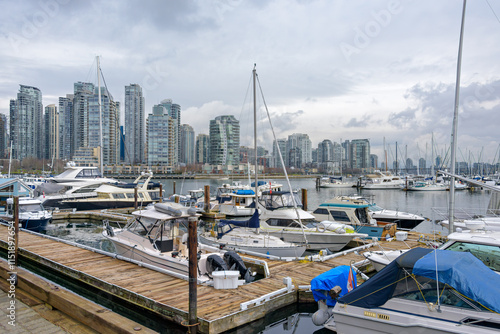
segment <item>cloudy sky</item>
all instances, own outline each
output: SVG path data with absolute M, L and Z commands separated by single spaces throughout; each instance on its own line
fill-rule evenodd
M 431 137 L 434 136 L 435 150 L 444 157 L 449 149 L 454 108 L 458 47 L 463 2 L 459 0 L 411 0 L 254 1 L 232 0 L 176 1 L 94 1 L 60 0 L 16 1 L 0 0 L 0 112 L 9 115 L 9 100 L 15 98 L 20 84 L 38 87 L 42 92 L 44 105 L 56 103 L 58 98 L 72 92 L 74 81 L 97 82 L 95 57 L 100 56 L 105 81 L 115 100 L 124 102 L 124 86 L 133 83 L 143 86 L 147 115 L 155 104 L 168 97 L 182 106 L 182 123 L 191 124 L 197 133 L 208 133 L 209 121 L 219 115 L 233 115 L 240 120 L 242 145 L 252 145 L 253 117 L 251 106 L 251 72 L 255 62 L 264 99 L 258 98 L 259 144 L 270 148 L 273 139 L 263 103 L 265 99 L 276 136 L 282 139 L 293 133 L 308 133 L 314 148 L 323 140 L 370 139 L 372 150 L 382 161 L 384 139 L 390 160 L 394 155 L 397 141 L 399 157 L 406 156 L 416 161 L 419 157 L 431 158 Z M 500 138 L 500 2 L 495 0 L 471 0 L 467 3 L 461 79 L 457 160 L 497 162 Z

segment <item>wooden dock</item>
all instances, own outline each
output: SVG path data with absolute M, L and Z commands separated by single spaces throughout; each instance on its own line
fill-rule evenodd
M 169 276 L 143 267 L 61 242 L 46 238 L 37 234 L 21 231 L 19 235 L 19 262 L 28 261 L 57 272 L 62 277 L 68 277 L 78 281 L 81 286 L 99 290 L 133 306 L 155 314 L 163 319 L 183 325 L 187 323 L 189 292 L 187 281 Z M 300 261 L 275 261 L 267 260 L 271 276 L 230 290 L 218 290 L 208 286 L 198 285 L 197 315 L 199 320 L 199 330 L 203 333 L 219 333 L 246 324 L 263 317 L 269 312 L 293 303 L 304 301 L 311 301 L 311 294 L 297 292 L 299 285 L 309 285 L 312 278 L 336 266 L 362 261 L 363 257 L 355 253 L 351 253 L 322 262 Z M 283 293 L 257 305 L 251 304 L 244 308 L 243 304 L 285 287 L 284 277 L 290 277 L 295 288 L 291 291 Z M 404 249 L 410 247 L 423 246 L 418 241 L 419 234 L 410 233 L 407 242 L 393 241 L 380 243 L 384 249 Z M 0 224 L 0 248 L 6 253 L 8 228 Z

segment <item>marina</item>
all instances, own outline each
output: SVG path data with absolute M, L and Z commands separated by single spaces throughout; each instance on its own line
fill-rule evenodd
M 90 289 L 95 289 L 160 316 L 166 320 L 180 324 L 185 323 L 188 309 L 188 282 L 174 277 L 88 250 L 50 239 L 21 230 L 19 237 L 19 254 L 21 267 L 40 266 L 47 270 L 56 271 L 58 275 L 76 280 L 81 285 L 86 286 Z M 271 276 L 233 290 L 218 290 L 208 286 L 198 285 L 198 306 L 197 310 L 201 333 L 219 333 L 248 323 L 262 317 L 271 310 L 302 301 L 310 301 L 304 291 L 305 299 L 301 297 L 302 293 L 298 293 L 299 286 L 309 284 L 311 279 L 335 266 L 348 264 L 352 261 L 363 261 L 361 256 L 352 253 L 321 262 L 303 261 L 299 262 L 267 261 Z M 2 252 L 6 252 L 7 227 L 0 225 L 0 235 Z M 394 241 L 391 247 L 408 247 L 402 242 Z M 418 245 L 418 240 L 414 239 L 405 242 L 409 245 Z M 277 295 L 267 300 L 261 298 L 274 293 Z
M 189 292 L 188 281 L 174 277 L 88 249 L 76 248 L 78 244 L 111 253 L 114 249 L 100 234 L 103 220 L 125 223 L 133 208 L 128 209 L 87 211 L 63 210 L 53 212 L 53 223 L 48 226 L 47 235 L 55 235 L 64 241 L 57 241 L 25 231 L 20 232 L 19 243 L 20 250 L 19 254 L 21 267 L 51 272 L 50 278 L 59 277 L 60 281 L 73 281 L 71 285 L 90 290 L 114 300 L 119 300 L 121 307 L 107 306 L 112 311 L 139 309 L 149 315 L 145 318 L 156 319 L 153 326 L 148 319 L 134 319 L 135 315 L 126 315 L 131 319 L 150 326 L 154 331 L 161 331 L 161 326 L 182 326 L 187 324 Z M 278 309 L 289 309 L 294 305 L 302 309 L 314 301 L 308 287 L 313 278 L 336 266 L 358 264 L 367 274 L 374 270 L 361 254 L 364 250 L 360 248 L 356 251 L 335 253 L 321 261 L 311 261 L 306 258 L 301 261 L 281 261 L 265 258 L 269 271 L 269 276 L 251 283 L 227 290 L 216 289 L 212 286 L 198 285 L 198 307 L 199 331 L 203 333 L 217 333 L 255 326 L 267 318 L 269 322 L 286 321 L 282 319 L 269 318 L 269 314 Z M 389 241 L 380 241 L 369 250 L 405 250 L 419 246 L 429 247 L 431 241 L 444 241 L 447 230 L 433 221 L 439 220 L 437 207 L 446 205 L 448 192 L 414 193 L 397 190 L 362 190 L 358 193 L 383 207 L 422 214 L 427 219 L 408 234 L 408 240 L 398 241 L 396 237 Z M 306 189 L 308 211 L 312 211 L 327 199 L 340 195 L 353 195 L 356 189 L 330 188 L 315 189 L 313 178 L 292 179 L 293 188 Z M 475 207 L 476 212 L 486 211 L 490 195 L 489 191 L 457 192 L 458 208 L 464 208 L 464 203 Z M 310 317 L 293 312 L 293 316 L 301 319 L 301 326 L 306 326 L 311 331 L 319 330 L 312 323 Z M 202 188 L 198 180 L 182 180 L 182 190 Z M 167 193 L 175 186 L 170 180 L 162 180 L 162 185 Z M 2 246 L 5 252 L 6 227 L 0 227 Z M 361 247 L 366 241 L 354 240 L 348 247 Z M 221 180 L 202 180 L 215 188 Z M 72 239 L 71 232 L 77 226 L 82 226 L 78 235 Z M 241 255 L 246 257 L 253 258 L 249 254 Z M 284 315 L 285 319 L 292 315 Z

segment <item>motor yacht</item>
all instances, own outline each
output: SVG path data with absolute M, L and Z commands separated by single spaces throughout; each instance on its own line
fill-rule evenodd
M 134 217 L 122 228 L 114 228 L 106 223 L 102 233 L 104 237 L 112 242 L 116 250 L 116 254 L 126 258 L 152 265 L 181 275 L 188 276 L 189 270 L 189 249 L 187 244 L 188 236 L 188 218 L 197 216 L 194 210 L 177 203 L 157 203 L 144 210 L 140 210 L 133 212 Z M 202 252 L 198 246 L 198 281 L 205 282 L 212 280 L 214 271 L 221 270 L 227 271 L 231 269 L 227 264 L 231 264 L 247 282 L 253 281 L 253 277 L 238 255 L 233 252 L 223 259 L 228 252 Z
M 144 207 L 151 203 L 159 201 L 163 196 L 160 192 L 160 184 L 151 182 L 153 173 L 142 173 L 132 184 L 103 184 L 94 190 L 98 195 L 94 197 L 77 199 L 63 200 L 62 203 L 67 206 L 81 210 L 96 210 L 116 208 L 134 207 L 136 200 L 138 205 Z M 147 176 L 146 180 L 141 184 L 140 182 L 141 178 Z M 137 191 L 137 199 L 134 197 Z
M 28 197 L 19 197 L 19 222 L 21 228 L 37 232 L 44 232 L 47 226 L 52 220 L 52 213 L 44 208 L 40 200 Z M 14 202 L 13 198 L 9 198 L 6 200 L 7 206 L 7 211 L 0 215 L 0 218 L 4 218 L 8 220 L 14 219 Z
M 302 209 L 302 204 L 297 192 L 281 191 L 264 192 L 259 199 L 258 207 L 261 216 L 260 223 L 260 229 L 264 232 L 277 237 L 285 241 L 300 244 L 306 243 L 307 250 L 317 250 L 328 249 L 333 252 L 339 251 L 355 238 L 364 238 L 368 235 L 363 233 L 358 233 L 351 227 L 345 224 L 340 224 L 333 222 L 321 222 L 315 219 L 314 215 Z
M 82 166 L 77 166 L 72 162 L 68 162 L 63 173 L 52 177 L 46 178 L 44 183 L 39 184 L 34 191 L 34 197 L 39 199 L 45 207 L 60 208 L 70 208 L 62 202 L 64 200 L 97 197 L 96 188 L 103 184 L 115 184 L 119 183 L 116 179 L 103 177 L 98 167 Z
M 311 214 L 319 221 L 329 221 L 351 225 L 357 233 L 364 233 L 371 237 L 383 239 L 394 237 L 396 232 L 396 223 L 378 221 L 373 218 L 369 210 L 370 206 L 364 199 L 350 196 L 337 196 L 319 205 Z
M 404 187 L 404 180 L 400 178 L 400 177 L 389 172 L 384 172 L 378 171 L 373 174 L 369 174 L 365 175 L 361 184 L 361 188 L 365 189 L 376 190 L 401 189 Z

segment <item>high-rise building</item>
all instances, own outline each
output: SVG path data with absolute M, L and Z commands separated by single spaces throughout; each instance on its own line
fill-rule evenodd
M 149 166 L 158 165 L 174 167 L 174 158 L 178 156 L 176 154 L 175 137 L 175 128 L 176 122 L 168 113 L 167 109 L 161 105 L 153 106 L 153 113 L 148 116 L 146 123 L 146 152 L 147 162 Z
M 20 85 L 20 89 L 17 95 L 17 100 L 10 100 L 10 135 L 12 142 L 12 157 L 21 160 L 28 157 L 37 158 L 43 158 L 43 116 L 42 93 L 38 88 L 24 85 Z
M 292 167 L 301 168 L 307 164 L 312 162 L 312 143 L 307 134 L 296 133 L 289 136 L 288 137 L 286 149 L 288 158 L 293 158 L 293 162 L 289 160 L 286 162 L 288 167 Z M 293 149 L 293 155 L 291 152 Z
M 88 132 L 89 126 L 89 104 L 94 92 L 94 86 L 92 83 L 78 82 L 74 84 L 74 90 L 72 114 L 71 141 L 71 158 L 80 147 L 90 147 Z M 100 135 L 97 132 L 97 141 Z M 64 122 L 66 125 L 66 118 Z
M 102 147 L 102 163 L 109 165 L 117 164 L 119 161 L 119 124 L 120 116 L 119 112 L 120 106 L 119 102 L 115 102 L 112 95 L 105 87 L 101 87 L 101 102 L 99 107 L 99 94 L 98 87 L 95 87 L 93 94 L 89 99 L 87 117 L 87 126 L 84 133 L 84 142 L 88 142 L 88 147 Z
M 52 104 L 45 107 L 45 138 L 45 159 L 53 160 L 60 159 L 60 154 L 59 152 L 60 146 L 59 139 L 60 141 L 60 136 L 59 132 L 60 128 L 59 121 L 59 114 L 56 105 Z
M 210 163 L 213 165 L 222 165 L 226 166 L 239 164 L 240 130 L 239 122 L 233 115 L 225 115 L 214 118 L 216 119 L 210 121 L 210 126 L 209 130 L 210 142 L 209 150 L 210 154 Z
M 351 141 L 350 146 L 351 152 L 350 157 L 351 155 L 351 168 L 360 169 L 365 169 L 370 168 L 370 144 L 368 139 L 357 139 Z
M 180 143 L 180 136 L 181 114 L 181 106 L 177 104 L 173 103 L 172 99 L 166 99 L 161 101 L 159 105 L 155 105 L 153 108 L 162 106 L 166 110 L 168 115 L 174 120 L 174 137 L 173 137 L 175 149 L 175 156 L 172 158 L 174 159 L 172 163 L 173 165 L 177 165 L 179 160 L 180 148 L 179 141 Z
M 332 141 L 327 138 L 318 144 L 317 153 L 317 158 L 318 168 L 328 173 L 334 173 L 334 147 Z
M 378 156 L 374 154 L 371 154 L 370 157 L 370 167 L 374 169 L 378 169 Z
M 141 86 L 137 84 L 130 84 L 129 86 L 125 86 L 125 132 L 126 136 L 125 145 L 125 162 L 132 164 L 139 164 L 143 162 L 145 157 L 145 101 L 143 95 Z
M 180 157 L 179 162 L 187 164 L 193 164 L 195 161 L 195 134 L 194 130 L 190 125 L 186 124 L 182 124 L 180 128 Z
M 204 164 L 209 162 L 209 136 L 205 134 L 198 134 L 196 138 L 196 155 L 195 159 L 197 164 Z
M 285 165 L 287 160 L 286 147 L 287 140 L 283 138 L 282 139 L 278 139 L 273 142 L 273 146 L 272 157 L 271 166 L 274 168 L 283 168 L 279 154 L 279 152 L 281 152 L 283 161 L 284 161 Z M 278 152 L 278 148 L 279 146 L 279 150 Z
M 4 114 L 0 114 L 0 159 L 4 159 L 8 156 L 7 149 L 8 140 L 7 121 L 7 116 Z
M 73 155 L 74 150 L 73 143 L 72 139 L 74 131 L 73 112 L 73 106 L 74 94 L 67 94 L 66 97 L 59 97 L 59 154 L 59 158 L 62 159 L 70 160 Z

